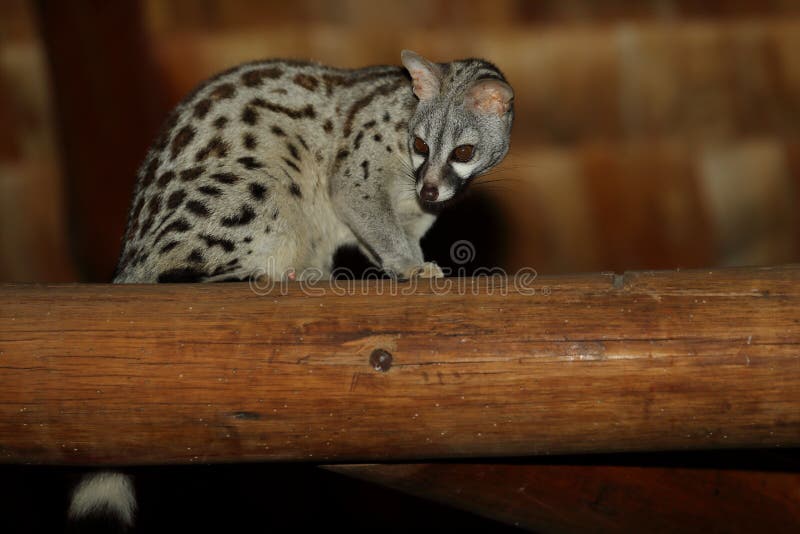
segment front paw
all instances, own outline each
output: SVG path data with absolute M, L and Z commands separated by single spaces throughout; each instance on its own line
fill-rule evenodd
M 426 262 L 421 265 L 414 266 L 404 271 L 402 275 L 405 279 L 420 278 L 443 278 L 444 274 L 440 267 L 434 262 Z

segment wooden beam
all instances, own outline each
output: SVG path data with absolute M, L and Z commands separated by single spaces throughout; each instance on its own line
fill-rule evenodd
M 449 290 L 380 281 L 353 283 L 342 297 L 319 285 L 312 291 L 297 284 L 260 295 L 246 284 L 196 285 L 74 285 L 0 286 L 0 458 L 5 462 L 103 464 L 286 460 L 337 462 L 749 447 L 800 446 L 800 266 L 774 268 L 604 274 L 509 280 L 507 295 L 484 279 L 446 279 Z M 526 291 L 513 290 L 525 281 Z
M 800 508 L 797 504 L 800 473 L 750 469 L 727 469 L 680 466 L 459 464 L 406 464 L 372 465 L 326 465 L 330 470 L 466 510 L 479 515 L 538 532 L 725 532 L 729 533 L 772 532 L 795 532 L 800 521 Z

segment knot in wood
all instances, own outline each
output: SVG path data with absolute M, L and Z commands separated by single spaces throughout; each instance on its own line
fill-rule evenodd
M 369 361 L 374 370 L 384 372 L 388 371 L 391 367 L 393 358 L 391 354 L 387 351 L 379 348 L 374 350 L 371 354 Z

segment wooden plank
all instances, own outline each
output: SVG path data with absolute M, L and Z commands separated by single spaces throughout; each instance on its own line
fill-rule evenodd
M 649 466 L 605 465 L 427 464 L 393 464 L 389 465 L 332 465 L 326 469 L 446 504 L 513 525 L 540 532 L 578 533 L 591 532 L 707 533 L 796 532 L 800 521 L 797 493 L 800 488 L 800 473 L 763 470 Z
M 335 294 L 331 288 L 293 285 L 262 294 L 245 284 L 199 285 L 107 285 L 1 286 L 0 291 L 0 456 L 4 462 L 75 464 L 304 460 L 322 462 L 511 456 L 565 453 L 799 446 L 800 435 L 800 266 L 770 268 L 588 275 L 510 279 L 505 293 L 485 279 L 444 279 L 449 288 L 378 281 L 354 283 Z M 375 369 L 370 361 L 376 348 L 391 354 Z

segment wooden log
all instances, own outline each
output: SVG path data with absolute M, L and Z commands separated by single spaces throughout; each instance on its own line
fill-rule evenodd
M 591 532 L 707 533 L 796 532 L 800 521 L 800 508 L 797 503 L 800 473 L 760 470 L 649 466 L 605 465 L 426 464 L 326 465 L 330 470 L 466 510 L 479 515 L 538 532 L 580 533 Z
M 610 274 L 508 279 L 505 292 L 487 279 L 444 279 L 449 288 L 378 281 L 351 283 L 348 291 L 293 285 L 261 295 L 246 284 L 198 285 L 109 285 L 1 286 L 0 295 L 0 456 L 4 462 L 103 464 L 288 460 L 340 462 L 749 447 L 800 446 L 800 266 L 770 268 Z

